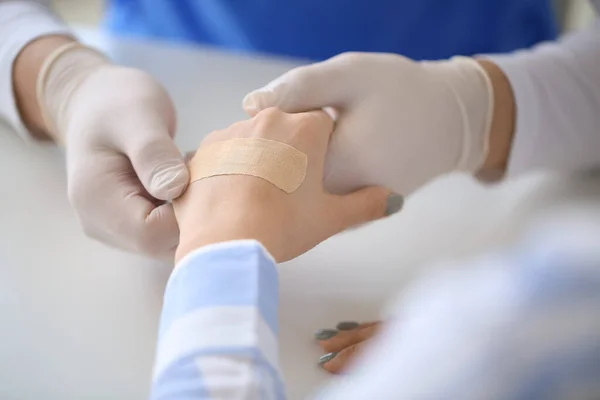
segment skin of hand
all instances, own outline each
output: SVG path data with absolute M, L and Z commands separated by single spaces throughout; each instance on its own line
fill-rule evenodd
M 489 181 L 501 177 L 509 156 L 515 119 L 514 99 L 510 85 L 501 70 L 490 61 L 465 58 L 428 62 L 415 62 L 399 55 L 370 53 L 346 53 L 323 62 L 293 69 L 262 88 L 247 95 L 242 105 L 250 116 L 267 107 L 277 107 L 287 112 L 297 112 L 325 108 L 332 108 L 337 114 L 336 135 L 332 141 L 327 166 L 326 187 L 341 193 L 357 183 L 362 185 L 377 184 L 389 187 L 398 193 L 407 196 L 441 175 L 457 170 L 475 174 Z
M 177 197 L 184 191 L 189 179 L 188 168 L 173 141 L 176 125 L 175 110 L 169 95 L 157 81 L 143 71 L 113 65 L 89 49 L 78 49 L 64 53 L 53 63 L 47 76 L 42 107 L 46 109 L 54 130 L 46 125 L 36 98 L 36 81 L 44 60 L 56 49 L 74 40 L 67 37 L 52 36 L 39 39 L 26 46 L 15 61 L 13 78 L 16 97 L 21 115 L 27 127 L 39 137 L 49 137 L 66 148 L 68 183 L 68 196 L 87 235 L 114 246 L 162 258 L 172 258 L 178 242 L 179 232 L 172 205 L 168 202 Z
M 333 195 L 323 189 L 323 168 L 328 145 L 334 126 L 330 117 L 320 110 L 291 115 L 272 108 L 260 112 L 254 118 L 233 124 L 229 128 L 211 133 L 201 143 L 200 148 L 215 142 L 238 138 L 263 138 L 288 144 L 307 155 L 308 163 L 306 177 L 298 189 L 291 193 L 286 193 L 262 178 L 245 175 L 226 175 L 209 177 L 191 183 L 185 193 L 173 203 L 180 228 L 180 243 L 176 255 L 176 262 L 195 249 L 209 244 L 240 239 L 254 239 L 262 243 L 278 263 L 297 257 L 331 236 L 350 227 L 378 219 L 397 211 L 401 205 L 391 191 L 382 187 L 366 187 L 346 195 Z

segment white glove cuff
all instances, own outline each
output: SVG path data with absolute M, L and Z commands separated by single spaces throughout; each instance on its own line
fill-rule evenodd
M 54 139 L 62 142 L 65 129 L 65 117 L 70 97 L 90 73 L 99 67 L 108 63 L 107 58 L 96 50 L 76 42 L 71 42 L 56 49 L 45 60 L 38 75 L 36 89 L 36 96 L 42 117 L 47 130 Z
M 484 163 L 487 157 L 489 149 L 489 141 L 494 105 L 494 95 L 492 83 L 486 72 L 476 60 L 466 57 L 455 57 L 445 62 L 426 64 L 438 69 L 437 74 L 451 89 L 459 106 L 463 123 L 463 138 L 461 154 L 455 167 L 456 170 L 473 173 L 478 171 Z

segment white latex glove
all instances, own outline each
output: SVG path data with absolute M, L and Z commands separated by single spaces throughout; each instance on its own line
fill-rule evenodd
M 418 63 L 401 56 L 389 54 L 347 53 L 323 62 L 294 69 L 264 87 L 249 94 L 244 100 L 243 107 L 251 116 L 268 107 L 277 107 L 286 112 L 298 112 L 332 106 L 338 113 L 336 130 L 332 137 L 328 155 L 325 182 L 327 188 L 333 192 L 345 193 L 366 185 L 380 185 L 406 196 L 438 176 L 456 170 L 475 172 L 481 167 L 486 157 L 493 99 L 492 87 L 488 77 L 476 61 L 465 58 L 455 58 L 448 61 Z
M 41 101 L 46 121 L 66 147 L 69 198 L 87 235 L 112 245 L 158 257 L 172 257 L 178 241 L 179 232 L 171 203 L 164 203 L 176 198 L 184 191 L 189 179 L 189 173 L 180 153 L 172 140 L 175 131 L 176 119 L 174 108 L 169 96 L 159 83 L 142 71 L 109 64 L 104 58 L 90 49 L 76 48 L 62 54 L 51 65 L 45 78 L 39 83 L 43 88 Z

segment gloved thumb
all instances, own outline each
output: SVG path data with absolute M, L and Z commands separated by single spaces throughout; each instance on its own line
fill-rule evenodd
M 351 227 L 373 221 L 393 214 L 401 210 L 404 200 L 402 196 L 392 192 L 386 188 L 378 186 L 371 186 L 359 190 L 349 194 L 335 197 L 330 214 L 337 220 L 336 227 L 340 232 Z
M 243 110 L 251 116 L 267 108 L 275 107 L 285 112 L 291 113 L 308 111 L 328 107 L 342 107 L 351 100 L 352 85 L 348 82 L 350 73 L 347 68 L 342 68 L 342 64 L 335 58 L 322 62 L 293 69 L 261 88 L 247 94 L 243 100 Z
M 162 134 L 158 132 L 154 134 L 145 132 L 144 138 L 129 155 L 133 167 L 140 181 L 149 194 L 155 198 L 161 200 L 170 201 L 180 196 L 186 188 L 189 182 L 190 175 L 187 167 L 181 154 L 177 148 L 172 138 L 166 132 Z

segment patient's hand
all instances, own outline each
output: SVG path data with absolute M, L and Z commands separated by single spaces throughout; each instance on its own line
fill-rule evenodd
M 285 261 L 295 258 L 329 237 L 352 226 L 377 219 L 396 211 L 399 207 L 388 208 L 388 197 L 392 205 L 399 204 L 397 196 L 391 196 L 390 190 L 380 187 L 368 187 L 344 196 L 333 195 L 325 191 L 322 186 L 324 162 L 334 122 L 324 112 L 318 111 L 295 114 L 287 114 L 275 109 L 266 109 L 251 119 L 236 123 L 228 128 L 210 133 L 201 144 L 200 148 L 216 142 L 239 138 L 261 138 L 285 143 L 306 154 L 308 162 L 305 179 L 296 191 L 287 193 L 265 180 L 254 176 L 242 175 L 224 175 L 205 178 L 191 183 L 184 195 L 174 201 L 175 212 L 180 229 L 180 242 L 176 255 L 176 261 L 191 251 L 204 245 L 239 239 L 255 239 L 262 243 L 278 262 Z
M 381 322 L 373 322 L 360 324 L 355 322 L 340 322 L 335 329 L 322 329 L 315 333 L 315 338 L 325 353 L 319 360 L 319 364 L 327 371 L 331 373 L 341 373 L 346 367 L 356 356 L 368 342 L 377 332 L 380 326 Z

